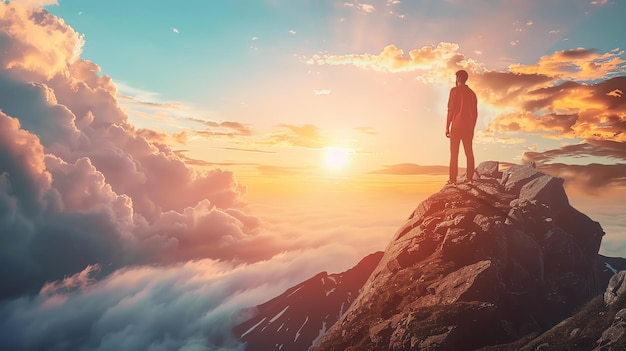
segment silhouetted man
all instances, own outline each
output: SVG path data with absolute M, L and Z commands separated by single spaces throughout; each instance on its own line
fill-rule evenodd
M 471 182 L 473 178 L 474 168 L 474 158 L 472 144 L 475 126 L 477 119 L 477 99 L 474 91 L 467 86 L 468 73 L 464 70 L 460 70 L 456 72 L 456 86 L 451 89 L 448 103 L 448 107 L 446 127 L 446 137 L 450 138 L 450 151 L 451 155 L 449 167 L 449 177 L 448 184 L 456 184 L 458 171 L 458 160 L 460 144 L 462 141 L 467 163 L 467 182 Z

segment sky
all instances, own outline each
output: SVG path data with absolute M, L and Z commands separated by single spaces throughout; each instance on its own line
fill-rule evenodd
M 601 224 L 606 233 L 600 252 L 610 256 L 626 256 L 626 107 L 625 2 L 604 0 L 506 1 L 477 0 L 465 1 L 350 0 L 336 1 L 237 0 L 229 1 L 137 1 L 23 0 L 0 3 L 0 278 L 11 283 L 0 289 L 0 343 L 12 349 L 62 349 L 243 350 L 228 332 L 246 307 L 261 303 L 321 271 L 342 272 L 373 251 L 382 250 L 420 201 L 441 188 L 446 181 L 449 153 L 445 130 L 447 98 L 458 68 L 469 72 L 468 85 L 478 94 L 479 114 L 474 143 L 476 162 L 496 160 L 508 165 L 535 162 L 539 169 L 563 179 L 571 204 Z

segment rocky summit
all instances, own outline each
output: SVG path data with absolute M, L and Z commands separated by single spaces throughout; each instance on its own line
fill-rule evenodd
M 570 205 L 563 187 L 563 180 L 543 173 L 532 164 L 511 166 L 505 169 L 498 162 L 490 161 L 479 164 L 472 183 L 446 186 L 419 204 L 395 235 L 384 252 L 368 256 L 352 269 L 342 274 L 328 275 L 324 272 L 288 290 L 283 294 L 253 309 L 256 315 L 234 329 L 234 334 L 246 344 L 246 350 L 317 351 L 340 350 L 364 351 L 371 350 L 473 350 L 492 351 L 515 350 L 626 350 L 626 270 L 626 259 L 600 256 L 598 252 L 604 233 L 600 225 Z
M 314 346 L 313 350 L 472 350 L 493 345 L 505 345 L 529 335 L 539 335 L 571 315 L 594 297 L 602 294 L 608 283 L 607 266 L 598 252 L 604 232 L 600 225 L 570 205 L 561 180 L 541 172 L 533 164 L 515 165 L 502 170 L 498 162 L 490 161 L 479 164 L 473 183 L 447 186 L 421 203 L 397 232 L 386 249 L 384 255 L 351 306 Z

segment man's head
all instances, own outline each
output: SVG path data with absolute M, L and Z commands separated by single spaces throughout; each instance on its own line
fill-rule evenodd
M 455 73 L 456 76 L 456 80 L 458 84 L 465 84 L 468 78 L 468 73 L 464 70 L 460 70 Z

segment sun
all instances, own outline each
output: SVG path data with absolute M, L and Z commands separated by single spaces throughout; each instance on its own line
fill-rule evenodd
M 338 171 L 342 170 L 346 168 L 349 162 L 350 150 L 345 148 L 329 147 L 324 149 L 324 160 L 326 168 L 332 171 Z

